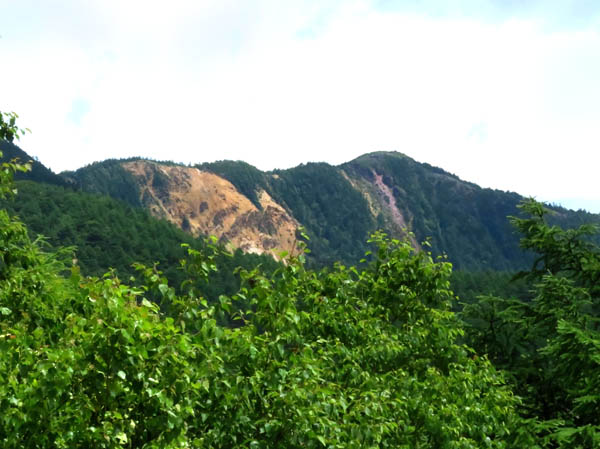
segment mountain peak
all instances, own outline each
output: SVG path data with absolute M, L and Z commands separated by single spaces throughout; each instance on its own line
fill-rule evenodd
M 374 152 L 367 153 L 341 165 L 356 163 L 356 162 L 379 161 L 389 158 L 393 158 L 406 159 L 413 161 L 413 159 L 403 153 L 396 151 L 376 151 Z
M 407 230 L 412 232 L 411 242 L 415 248 L 420 248 L 420 243 L 428 239 L 433 255 L 447 254 L 456 267 L 477 270 L 512 270 L 525 268 L 530 259 L 519 249 L 518 239 L 506 216 L 520 214 L 517 205 L 523 198 L 517 194 L 481 188 L 441 169 L 415 160 L 397 151 L 378 151 L 363 155 L 339 166 L 322 163 L 307 163 L 289 169 L 264 172 L 244 161 L 221 161 L 190 166 L 137 158 L 110 160 L 88 166 L 63 176 L 83 190 L 110 195 L 137 207 L 147 208 L 154 215 L 168 220 L 194 235 L 213 233 L 245 251 L 275 254 L 280 250 L 293 251 L 299 226 L 303 226 L 310 237 L 311 259 L 320 265 L 335 262 L 356 263 L 369 248 L 366 241 L 372 232 L 380 228 L 394 238 L 403 238 Z M 560 217 L 565 224 L 584 219 L 573 212 Z M 587 221 L 598 221 L 598 216 L 586 215 Z

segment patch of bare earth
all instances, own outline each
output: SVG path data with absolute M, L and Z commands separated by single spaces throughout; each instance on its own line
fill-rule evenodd
M 229 181 L 214 174 L 190 167 L 165 165 L 149 161 L 124 162 L 122 166 L 138 179 L 142 201 L 153 215 L 166 219 L 193 235 L 213 235 L 244 251 L 258 254 L 269 253 L 277 258 L 281 251 L 294 252 L 296 243 L 295 239 L 298 223 L 264 191 L 259 192 L 259 201 L 262 209 L 258 209 L 250 200 L 239 192 Z
M 395 225 L 404 232 L 408 232 L 408 227 L 404 217 L 397 205 L 396 199 L 391 188 L 383 182 L 383 175 L 376 173 L 373 169 L 374 183 L 378 194 L 382 201 L 382 206 L 386 207 Z M 419 245 L 414 236 L 410 236 L 410 240 L 413 246 L 418 249 Z

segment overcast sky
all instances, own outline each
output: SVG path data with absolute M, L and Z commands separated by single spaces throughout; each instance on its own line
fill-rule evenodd
M 261 169 L 286 168 L 310 161 L 344 162 L 371 151 L 400 151 L 417 160 L 435 165 L 482 186 L 507 190 L 572 207 L 600 211 L 600 0 L 405 0 L 166 0 L 0 0 L 0 110 L 18 112 L 21 125 L 33 130 L 19 145 L 55 171 L 77 168 L 97 160 L 137 156 L 188 163 L 230 159 L 247 161 Z

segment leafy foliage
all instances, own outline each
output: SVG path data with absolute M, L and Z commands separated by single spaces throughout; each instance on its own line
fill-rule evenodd
M 25 228 L 2 211 L 0 215 L 2 233 L 0 239 L 3 263 L 0 278 L 0 304 L 2 315 L 0 323 L 0 407 L 0 443 L 4 448 L 39 447 L 140 447 L 148 441 L 156 447 L 176 447 L 175 441 L 181 441 L 182 418 L 193 413 L 184 394 L 192 388 L 186 378 L 191 370 L 187 360 L 193 353 L 187 337 L 177 330 L 171 322 L 160 319 L 154 306 L 147 301 L 137 304 L 140 292 L 124 286 L 115 279 L 83 279 L 74 269 L 69 279 L 59 275 L 65 268 L 64 256 L 42 253 L 28 238 Z
M 16 124 L 16 120 L 18 119 L 18 115 L 14 112 L 6 113 L 0 111 L 0 140 L 4 140 L 7 142 L 12 143 L 15 139 L 18 140 L 29 130 L 19 128 Z
M 175 288 L 156 266 L 136 265 L 139 281 L 131 287 L 110 272 L 100 277 L 82 277 L 70 249 L 50 249 L 39 239 L 32 241 L 25 224 L 0 209 L 0 445 L 7 449 L 27 447 L 97 448 L 367 448 L 515 448 L 530 447 L 591 448 L 600 446 L 600 344 L 599 301 L 600 251 L 595 243 L 593 225 L 567 231 L 546 221 L 548 210 L 532 200 L 520 206 L 529 217 L 513 217 L 513 223 L 522 233 L 521 247 L 539 253 L 526 277 L 535 287 L 531 300 L 486 296 L 465 305 L 459 319 L 452 311 L 451 264 L 433 260 L 431 253 L 415 250 L 410 242 L 375 233 L 370 240 L 375 249 L 364 267 L 339 264 L 315 271 L 306 266 L 303 252 L 267 273 L 259 267 L 237 268 L 243 283 L 231 293 L 221 292 L 210 302 L 202 291 L 229 258 L 211 241 L 197 247 L 195 240 L 183 245 L 188 257 L 180 265 L 187 279 Z M 121 227 L 120 217 L 140 213 L 106 198 L 82 196 L 66 189 L 22 182 L 22 194 L 41 197 L 44 217 L 62 218 L 52 208 L 53 197 L 65 198 L 64 208 L 91 209 L 90 218 L 103 211 Z M 1 163 L 0 198 L 14 194 L 13 175 L 29 168 L 15 161 Z M 319 165 L 302 169 L 305 181 L 328 178 L 333 172 Z M 347 188 L 339 181 L 321 204 L 331 204 Z M 293 193 L 300 206 L 314 191 L 307 188 Z M 0 130 L 0 137 L 15 135 L 14 120 Z M 293 189 L 283 174 L 278 189 Z M 98 221 L 86 238 L 92 240 Z M 463 344 L 466 339 L 477 351 Z
M 177 285 L 184 281 L 186 275 L 179 267 L 179 262 L 187 253 L 180 245 L 184 243 L 197 250 L 204 248 L 204 240 L 194 238 L 165 221 L 155 219 L 145 210 L 128 206 L 109 197 L 75 191 L 70 188 L 26 181 L 17 182 L 19 194 L 15 200 L 1 202 L 6 209 L 19 216 L 27 226 L 32 236 L 44 235 L 44 239 L 53 249 L 65 246 L 74 247 L 77 264 L 86 275 L 100 276 L 111 268 L 122 280 L 137 275 L 132 263 L 139 262 L 149 265 L 157 264 L 171 283 Z M 216 299 L 219 294 L 232 294 L 240 287 L 240 277 L 234 273 L 234 268 L 240 266 L 249 269 L 261 263 L 267 272 L 274 270 L 277 264 L 271 257 L 245 254 L 239 251 L 230 256 L 219 255 L 219 263 L 224 269 L 212 274 L 211 282 L 202 285 L 202 292 L 211 299 Z
M 524 234 L 520 245 L 539 254 L 527 276 L 535 283 L 534 298 L 530 301 L 485 297 L 465 307 L 463 317 L 467 325 L 467 340 L 482 354 L 487 354 L 497 367 L 504 369 L 509 375 L 517 393 L 523 398 L 522 415 L 534 421 L 543 444 L 549 447 L 598 447 L 600 443 L 600 385 L 597 374 L 600 367 L 600 328 L 599 324 L 600 301 L 598 283 L 600 273 L 599 248 L 588 239 L 597 230 L 590 224 L 567 230 L 547 224 L 546 217 L 550 211 L 531 199 L 521 206 L 530 216 L 526 218 L 513 218 L 513 224 Z
M 10 161 L 3 161 L 0 165 L 0 199 L 16 194 L 16 190 L 12 183 L 14 175 L 18 173 L 23 173 L 29 171 L 31 167 L 31 162 L 22 163 L 18 163 L 17 159 L 13 157 Z M 4 144 L 12 142 L 15 138 L 18 139 L 25 131 L 16 126 L 15 122 L 18 117 L 15 113 L 4 113 L 0 111 L 0 144 Z M 0 161 L 3 157 L 3 154 L 0 150 Z
M 290 259 L 269 276 L 256 269 L 242 271 L 243 287 L 231 297 L 221 295 L 217 303 L 209 304 L 196 288 L 198 281 L 208 282 L 210 274 L 217 270 L 218 248 L 209 244 L 201 252 L 189 246 L 185 272 L 193 276 L 179 294 L 155 268 L 137 266 L 145 281 L 137 287 L 127 286 L 109 273 L 101 278 L 82 278 L 68 251 L 46 252 L 30 239 L 24 225 L 0 210 L 0 379 L 0 445 L 7 449 L 27 447 L 89 448 L 156 448 L 201 447 L 209 448 L 404 447 L 490 448 L 524 447 L 529 433 L 513 410 L 517 402 L 489 361 L 475 357 L 457 341 L 461 331 L 449 307 L 452 296 L 448 279 L 452 267 L 447 263 L 435 263 L 425 251 L 416 253 L 409 243 L 375 235 L 372 242 L 377 248 L 373 263 L 363 269 L 339 265 L 316 272 L 305 268 L 303 255 Z M 230 316 L 244 324 L 239 327 L 224 326 Z M 158 298 L 163 310 L 148 300 L 151 296 Z
M 191 291 L 180 298 L 168 285 L 151 280 L 141 290 L 127 287 L 114 278 L 84 279 L 74 270 L 69 278 L 59 276 L 64 267 L 58 257 L 42 253 L 28 240 L 25 228 L 3 215 L 3 246 L 11 257 L 3 268 L 0 375 L 9 380 L 0 386 L 0 440 L 5 448 L 37 445 L 44 447 L 259 447 L 270 448 L 311 447 L 505 447 L 519 426 L 512 409 L 516 402 L 488 361 L 471 359 L 467 350 L 453 341 L 460 332 L 447 309 L 449 266 L 434 264 L 425 256 L 414 255 L 408 243 L 390 242 L 378 235 L 379 260 L 372 268 L 360 272 L 340 266 L 330 272 L 313 273 L 294 260 L 267 279 L 256 270 L 244 274 L 247 284 L 232 300 L 245 299 L 252 307 L 239 315 L 245 326 L 233 329 L 217 325 L 219 317 L 230 312 L 233 301 L 223 296 L 216 306 L 209 306 Z M 168 318 L 143 297 L 155 286 L 171 304 Z M 198 275 L 205 273 L 199 258 Z

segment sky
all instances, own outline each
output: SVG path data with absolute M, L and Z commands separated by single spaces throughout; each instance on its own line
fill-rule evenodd
M 33 130 L 18 145 L 56 172 L 72 170 L 98 160 L 136 156 L 186 163 L 207 162 L 226 159 L 243 160 L 263 170 L 292 167 L 302 163 L 322 161 L 337 165 L 371 151 L 397 151 L 455 174 L 480 186 L 512 191 L 576 209 L 600 212 L 600 2 L 595 0 L 175 0 L 0 0 L 0 111 L 16 111 L 21 126 Z

